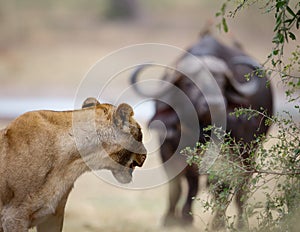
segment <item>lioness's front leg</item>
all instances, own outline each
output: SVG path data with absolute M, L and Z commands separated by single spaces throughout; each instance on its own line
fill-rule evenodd
M 3 206 L 0 198 L 0 232 L 3 232 L 2 221 L 2 206 Z
M 1 213 L 2 219 L 1 217 L 2 223 L 3 232 L 28 232 L 29 224 L 28 216 L 26 212 L 23 209 L 13 205 L 10 206 L 5 208 L 4 208 Z
M 71 189 L 65 194 L 65 195 L 60 202 L 57 207 L 55 214 L 48 216 L 46 220 L 38 225 L 37 226 L 37 232 L 61 232 L 63 227 L 63 224 L 65 207 L 69 193 L 70 193 Z

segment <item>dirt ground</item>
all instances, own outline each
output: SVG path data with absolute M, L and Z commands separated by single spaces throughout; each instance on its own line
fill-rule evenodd
M 0 37 L 0 101 L 11 98 L 24 100 L 29 99 L 58 98 L 74 99 L 82 80 L 87 72 L 97 61 L 113 51 L 132 44 L 149 42 L 162 43 L 185 48 L 197 40 L 199 32 L 209 20 L 217 21 L 214 16 L 220 6 L 212 1 L 201 1 L 191 0 L 184 3 L 177 1 L 174 7 L 169 1 L 161 5 L 148 5 L 140 19 L 134 22 L 111 22 L 99 19 L 93 11 L 84 12 L 85 8 L 75 13 L 67 8 L 52 7 L 50 13 L 34 6 L 28 7 L 23 11 L 15 4 L 5 4 L 6 11 L 0 12 L 0 16 L 5 19 L 0 25 L 3 33 Z M 211 217 L 209 213 L 204 213 L 199 201 L 194 204 L 195 220 L 194 227 L 165 229 L 161 226 L 164 213 L 167 206 L 167 184 L 146 190 L 127 190 L 110 185 L 97 177 L 92 173 L 84 175 L 78 179 L 67 203 L 63 232 L 92 232 L 96 231 L 125 232 L 146 231 L 150 232 L 159 231 L 177 232 L 182 231 L 203 231 Z M 247 53 L 257 58 L 260 62 L 264 61 L 271 47 L 272 29 L 271 18 L 260 14 L 257 9 L 245 11 L 237 20 L 229 19 L 230 33 L 225 35 L 213 27 L 214 34 L 221 40 L 227 43 L 234 39 L 238 40 L 244 47 Z M 113 95 L 124 89 L 128 84 L 128 79 L 120 77 L 106 97 L 107 100 L 113 99 Z M 276 96 L 277 109 L 283 108 L 283 98 L 280 94 Z M 99 89 L 107 82 L 107 78 L 101 76 L 98 83 Z M 3 120 L 0 113 L 0 128 L 5 126 L 11 119 Z M 155 152 L 151 154 L 153 162 L 159 162 L 159 154 Z M 205 199 L 207 195 L 204 186 L 198 195 Z M 236 211 L 231 205 L 227 213 L 232 214 Z M 129 54 L 125 59 L 132 60 L 135 58 Z M 273 82 L 274 88 L 278 89 L 278 84 Z M 146 125 L 146 117 L 141 124 Z M 0 109 L 4 112 L 9 109 Z

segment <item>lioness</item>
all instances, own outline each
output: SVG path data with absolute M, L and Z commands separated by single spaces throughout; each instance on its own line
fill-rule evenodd
M 25 113 L 16 119 L 0 132 L 0 232 L 28 232 L 29 228 L 36 226 L 38 232 L 58 232 L 62 231 L 65 204 L 75 181 L 82 174 L 91 169 L 110 169 L 118 182 L 127 183 L 131 181 L 133 169 L 137 166 L 142 166 L 146 157 L 146 150 L 142 143 L 142 134 L 140 126 L 133 118 L 133 110 L 128 104 L 120 104 L 117 108 L 109 104 L 100 104 L 95 98 L 90 98 L 85 101 L 81 110 L 57 112 L 53 111 L 37 111 Z

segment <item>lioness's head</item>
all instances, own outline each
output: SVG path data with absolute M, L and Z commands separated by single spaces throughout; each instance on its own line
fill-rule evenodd
M 136 166 L 141 167 L 146 159 L 146 150 L 142 142 L 143 135 L 142 134 L 140 125 L 133 119 L 133 109 L 129 105 L 124 103 L 119 105 L 118 107 L 108 104 L 101 104 L 94 98 L 88 98 L 83 102 L 82 108 L 92 107 L 96 110 L 96 114 L 99 113 L 104 120 L 100 120 L 99 123 L 96 122 L 97 133 L 101 136 L 101 144 L 108 156 L 109 160 L 106 168 L 112 171 L 115 178 L 122 183 L 129 183 L 132 179 L 132 174 Z

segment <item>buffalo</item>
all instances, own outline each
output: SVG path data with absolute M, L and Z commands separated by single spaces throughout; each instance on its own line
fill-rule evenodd
M 267 133 L 269 126 L 262 121 L 266 120 L 262 116 L 258 116 L 249 120 L 245 117 L 237 118 L 231 114 L 235 108 L 243 107 L 261 111 L 268 115 L 272 115 L 273 108 L 272 91 L 265 76 L 261 66 L 238 46 L 229 46 L 220 42 L 210 34 L 205 34 L 194 45 L 187 49 L 187 53 L 180 57 L 176 62 L 177 71 L 167 72 L 161 79 L 170 83 L 187 96 L 189 104 L 185 103 L 176 92 L 166 88 L 152 97 L 156 97 L 155 104 L 155 113 L 149 123 L 159 120 L 163 122 L 167 131 L 166 133 L 159 133 L 161 144 L 160 151 L 162 162 L 172 161 L 165 168 L 166 174 L 172 179 L 169 183 L 169 203 L 167 212 L 164 219 L 164 225 L 168 226 L 176 224 L 189 225 L 193 222 L 193 215 L 191 214 L 192 202 L 198 191 L 199 169 L 197 165 L 186 165 L 186 158 L 179 154 L 179 151 L 188 146 L 194 146 L 196 141 L 205 143 L 205 128 L 213 123 L 218 124 L 222 119 L 222 114 L 226 118 L 219 126 L 225 126 L 224 130 L 231 133 L 232 138 L 248 143 L 254 140 L 255 136 Z M 236 193 L 236 199 L 238 214 L 238 226 L 243 227 L 243 219 L 244 187 L 240 186 Z M 185 177 L 188 185 L 186 200 L 178 215 L 177 205 L 182 193 L 181 179 Z M 152 64 L 139 65 L 131 76 L 131 83 L 136 84 L 142 71 Z M 224 226 L 224 222 L 218 220 L 221 212 L 217 212 L 213 220 L 213 228 L 217 229 Z M 212 86 L 207 80 L 206 72 L 200 72 L 204 68 L 211 74 L 216 84 Z M 191 122 L 191 112 L 195 112 L 197 117 L 197 125 Z M 142 95 L 146 95 L 138 85 L 134 85 L 136 91 Z M 248 184 L 249 178 L 244 179 L 244 186 Z M 227 186 L 220 185 L 219 193 Z M 245 160 L 250 155 L 247 153 L 242 155 Z M 179 174 L 174 177 L 175 170 L 180 170 Z M 247 81 L 244 75 L 251 74 Z M 195 61 L 195 56 L 199 61 Z

